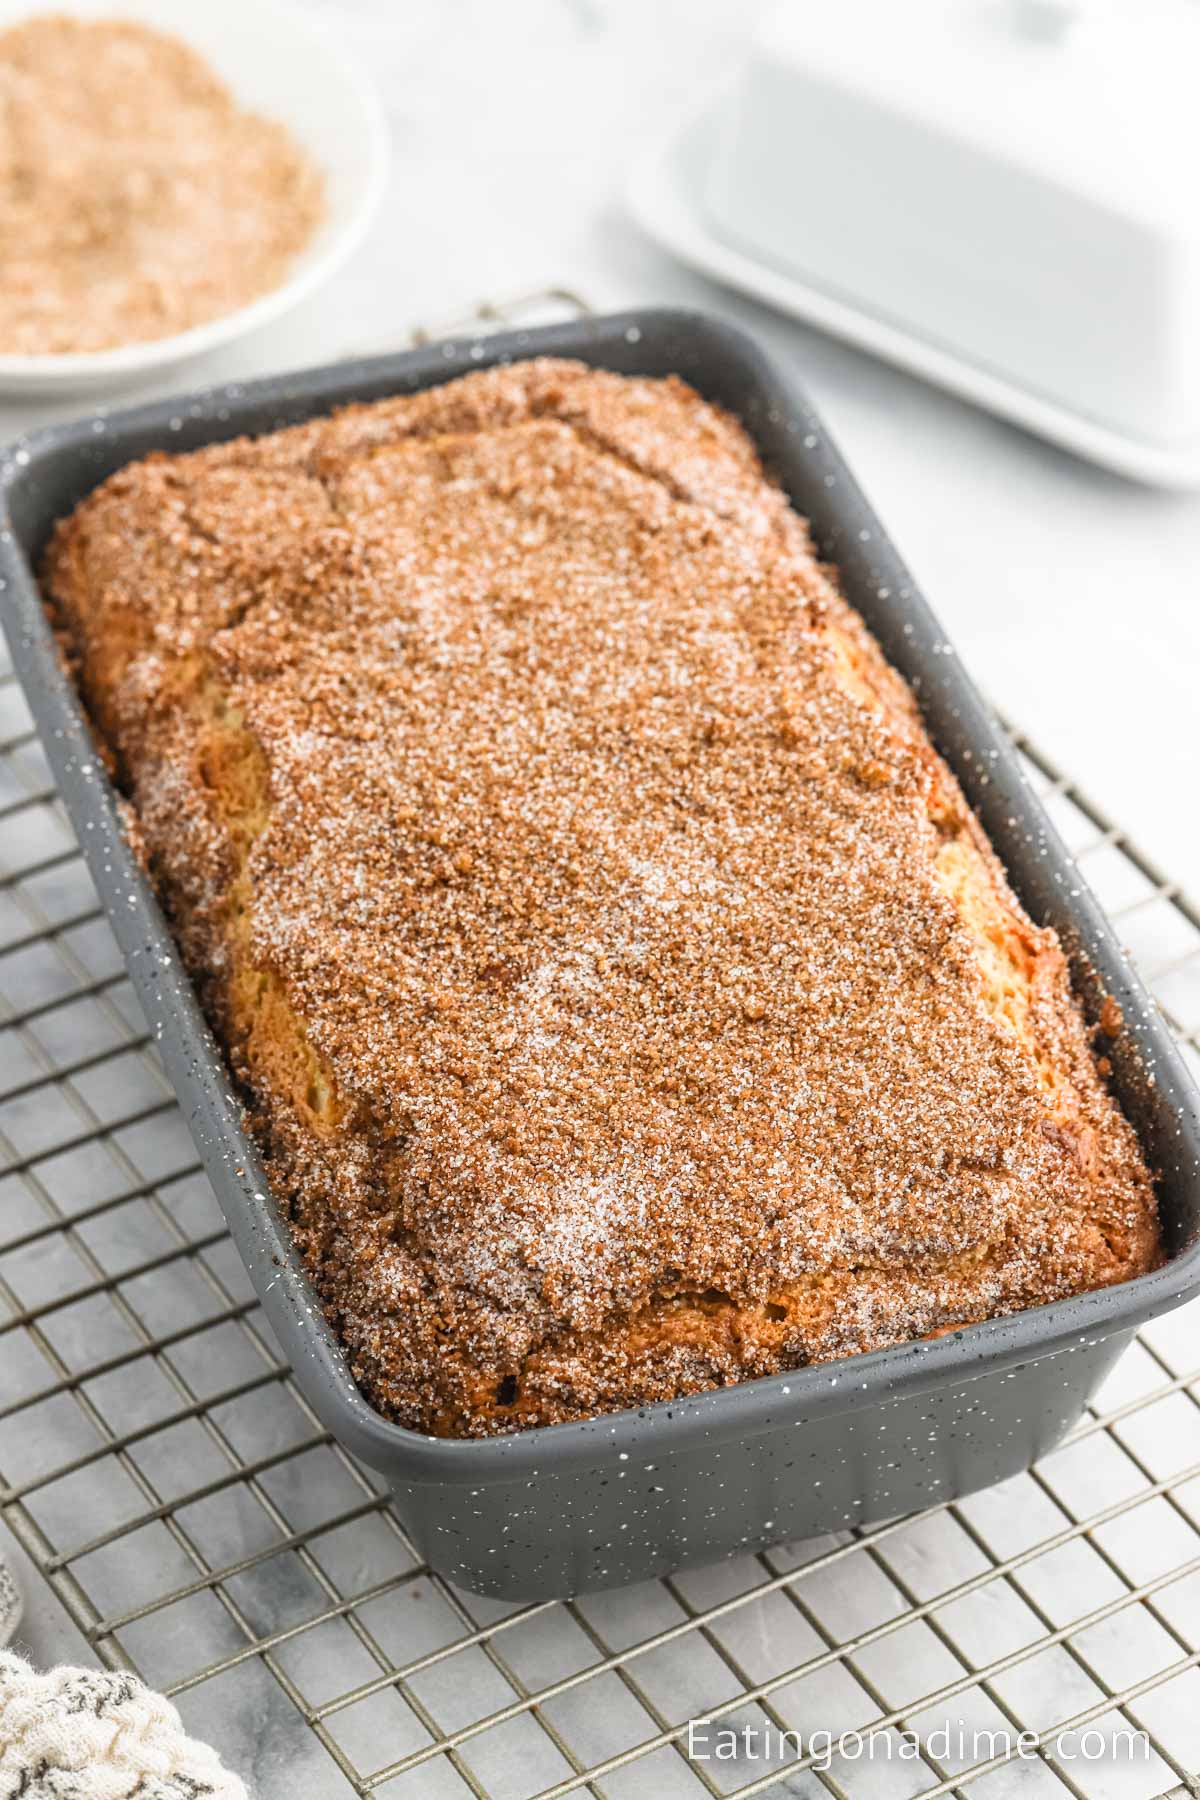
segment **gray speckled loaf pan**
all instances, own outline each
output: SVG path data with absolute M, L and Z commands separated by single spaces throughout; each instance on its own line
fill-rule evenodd
M 262 381 L 45 431 L 0 457 L 0 600 L 12 653 L 65 800 L 199 1150 L 267 1315 L 305 1393 L 333 1434 L 392 1483 L 400 1516 L 430 1563 L 468 1588 L 509 1597 L 557 1595 L 633 1580 L 744 1549 L 887 1517 L 994 1482 L 1028 1465 L 1066 1432 L 1138 1325 L 1200 1288 L 1200 1121 L 1196 1095 L 1167 1031 L 879 524 L 806 402 L 741 333 L 692 312 L 644 311 L 460 343 Z M 318 1306 L 240 1122 L 240 1107 L 152 894 L 126 845 L 114 795 L 52 641 L 32 572 L 51 525 L 113 469 L 156 448 L 179 451 L 242 433 L 262 433 L 344 404 L 422 388 L 483 365 L 543 353 L 569 355 L 624 372 L 679 375 L 741 417 L 896 666 L 916 685 L 933 738 L 956 771 L 1033 917 L 1057 927 L 1072 956 L 1078 988 L 1093 1015 L 1104 991 L 1119 998 L 1128 1024 L 1113 1054 L 1119 1096 L 1156 1171 L 1171 1260 L 1161 1270 L 1124 1285 L 925 1341 L 622 1414 L 485 1441 L 436 1441 L 387 1422 L 360 1395 Z

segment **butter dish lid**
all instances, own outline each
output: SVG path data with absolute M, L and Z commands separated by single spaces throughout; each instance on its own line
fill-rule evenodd
M 916 371 L 1086 456 L 1141 479 L 1176 486 L 1200 485 L 1200 110 L 1193 93 L 1200 69 L 1200 2 L 1193 0 L 919 0 L 788 1 L 762 17 L 733 82 L 655 147 L 633 173 L 629 197 L 642 225 L 698 267 Z
M 869 133 L 871 112 L 901 114 L 915 127 L 935 131 L 948 149 L 983 153 L 1010 167 L 1015 177 L 1059 185 L 1092 203 L 1200 241 L 1197 181 L 1200 176 L 1200 6 L 1189 0 L 974 0 L 839 0 L 827 7 L 791 0 L 768 11 L 756 35 L 750 62 L 770 59 L 806 88 L 821 82 L 838 88 L 861 109 L 860 126 Z M 821 174 L 836 185 L 834 165 Z

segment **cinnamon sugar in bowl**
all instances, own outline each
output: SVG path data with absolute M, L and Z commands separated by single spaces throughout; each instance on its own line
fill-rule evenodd
M 47 12 L 0 0 L 0 391 L 45 393 L 131 379 L 214 347 L 281 313 L 339 264 L 362 235 L 382 184 L 384 135 L 375 98 L 318 33 L 264 0 L 219 0 L 196 9 L 179 0 L 138 0 L 115 11 L 101 0 Z
M 0 32 L 0 233 L 8 246 L 0 295 L 0 349 L 30 355 L 101 349 L 166 336 L 231 311 L 276 286 L 317 228 L 323 206 L 321 171 L 282 125 L 239 107 L 228 89 L 196 52 L 179 40 L 137 23 L 43 14 Z

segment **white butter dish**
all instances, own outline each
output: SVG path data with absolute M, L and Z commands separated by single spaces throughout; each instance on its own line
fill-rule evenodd
M 1200 111 L 1191 92 L 1200 69 L 1200 6 L 1193 0 L 1144 0 L 1135 8 L 1078 0 L 842 0 L 831 6 L 794 0 L 765 16 L 733 87 L 658 146 L 635 172 L 630 196 L 641 222 L 688 262 L 897 362 L 1108 467 L 1165 486 L 1200 486 Z

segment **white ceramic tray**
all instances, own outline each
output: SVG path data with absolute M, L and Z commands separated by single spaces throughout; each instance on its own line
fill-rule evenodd
M 626 193 L 632 212 L 643 229 L 691 267 L 912 372 L 1091 461 L 1140 482 L 1173 489 L 1200 489 L 1200 441 L 1168 446 L 1132 438 L 1016 384 L 932 341 L 914 334 L 889 319 L 748 254 L 722 239 L 708 222 L 704 194 L 723 95 L 714 96 L 655 142 L 633 168 Z

